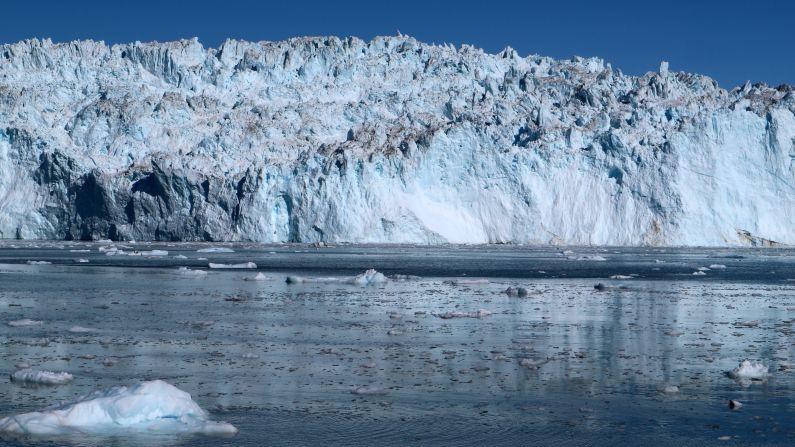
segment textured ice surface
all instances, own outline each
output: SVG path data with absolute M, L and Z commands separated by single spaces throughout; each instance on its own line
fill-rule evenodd
M 744 360 L 728 374 L 732 377 L 739 380 L 763 380 L 768 377 L 769 368 L 761 363 L 753 363 L 748 360 Z
M 521 56 L 511 48 L 492 55 L 470 46 L 429 45 L 403 35 L 363 41 L 355 38 L 320 37 L 256 43 L 228 39 L 218 48 L 204 48 L 197 40 L 113 45 L 86 40 L 60 44 L 35 39 L 0 46 L 0 237 L 43 238 L 364 242 L 469 243 L 498 242 L 633 245 L 764 245 L 795 242 L 795 146 L 795 95 L 789 86 L 746 85 L 725 91 L 708 77 L 662 69 L 632 78 L 597 58 L 558 60 L 536 55 Z
M 59 385 L 71 382 L 74 378 L 72 374 L 65 372 L 60 372 L 42 371 L 30 369 L 22 369 L 11 374 L 11 380 L 15 382 L 22 382 L 35 384 L 52 385 Z
M 50 436 L 81 433 L 121 434 L 131 432 L 228 434 L 235 434 L 238 430 L 229 423 L 209 421 L 207 413 L 194 402 L 189 394 L 163 381 L 157 380 L 140 383 L 129 387 L 117 387 L 102 391 L 94 392 L 58 406 L 38 412 L 26 413 L 0 419 L 0 432 L 17 434 Z

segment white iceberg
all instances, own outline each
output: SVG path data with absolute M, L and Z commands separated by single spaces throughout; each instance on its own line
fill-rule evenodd
M 203 277 L 207 275 L 207 272 L 203 270 L 194 270 L 187 267 L 179 267 L 178 269 L 178 273 L 182 275 L 188 276 L 199 277 Z
M 362 274 L 358 275 L 348 281 L 351 283 L 357 285 L 370 285 L 379 284 L 387 282 L 387 278 L 383 274 L 379 272 L 374 269 L 369 269 Z
M 41 371 L 30 369 L 23 369 L 15 372 L 10 376 L 11 380 L 15 382 L 21 382 L 34 384 L 51 385 L 59 385 L 67 383 L 73 380 L 74 377 L 70 373 L 64 372 Z
M 748 360 L 744 360 L 735 368 L 729 372 L 729 376 L 736 380 L 752 380 L 759 381 L 764 380 L 768 377 L 769 371 L 768 367 L 760 363 L 753 363 Z
M 252 278 L 246 278 L 243 280 L 250 281 L 266 281 L 268 278 L 264 273 L 260 272 Z
M 174 434 L 183 433 L 198 433 L 212 435 L 234 435 L 238 430 L 230 423 L 210 421 L 208 415 L 187 393 L 161 380 L 140 383 L 129 387 L 115 387 L 107 390 L 97 391 L 63 404 L 37 412 L 16 415 L 0 419 L 0 433 L 25 435 L 54 436 L 86 433 L 97 434 L 146 433 Z
M 29 260 L 25 262 L 30 265 L 50 265 L 51 263 L 52 262 L 46 261 L 41 261 Z
M 379 284 L 387 282 L 389 280 L 383 274 L 373 269 L 369 269 L 362 274 L 352 277 L 307 277 L 290 275 L 286 279 L 287 284 L 315 283 L 324 284 L 334 283 L 360 285 L 362 286 Z
M 92 333 L 97 332 L 97 330 L 92 328 L 85 327 L 77 325 L 70 327 L 68 331 L 72 333 Z
M 252 262 L 244 262 L 246 263 L 227 264 L 213 263 L 209 263 L 209 268 L 214 269 L 256 269 L 257 265 Z

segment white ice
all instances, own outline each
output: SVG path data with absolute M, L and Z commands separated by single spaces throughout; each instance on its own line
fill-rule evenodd
M 234 435 L 238 430 L 229 423 L 211 421 L 205 411 L 194 401 L 189 394 L 161 380 L 155 380 L 137 384 L 129 387 L 117 387 L 91 393 L 66 403 L 37 412 L 21 414 L 0 419 L 0 432 L 16 434 L 51 436 L 87 433 L 100 434 L 147 433 L 197 433 L 215 435 Z
M 205 248 L 197 250 L 198 253 L 232 253 L 236 252 L 233 249 L 224 247 L 212 247 L 208 248 Z
M 44 322 L 40 320 L 34 320 L 25 318 L 25 319 L 16 320 L 8 322 L 8 326 L 15 327 L 40 326 L 44 324 Z
M 65 372 L 60 372 L 42 371 L 30 369 L 23 369 L 15 372 L 11 375 L 11 380 L 15 382 L 20 382 L 50 385 L 58 385 L 67 383 L 73 380 L 73 376 L 69 373 Z
M 768 377 L 769 368 L 761 363 L 753 363 L 748 360 L 744 360 L 728 374 L 733 378 L 739 380 L 763 380 Z

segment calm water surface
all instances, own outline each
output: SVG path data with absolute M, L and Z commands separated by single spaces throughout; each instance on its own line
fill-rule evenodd
M 0 372 L 10 375 L 18 362 L 27 362 L 39 369 L 71 372 L 76 380 L 59 387 L 23 387 L 0 378 L 0 415 L 33 411 L 93 390 L 142 380 L 163 379 L 186 391 L 217 420 L 226 420 L 241 429 L 235 438 L 182 437 L 45 439 L 1 440 L 0 445 L 139 446 L 384 445 L 525 445 L 584 446 L 613 445 L 793 445 L 795 436 L 795 314 L 795 251 L 783 249 L 572 249 L 499 246 L 441 248 L 357 246 L 316 248 L 300 245 L 228 245 L 235 253 L 198 253 L 203 244 L 115 244 L 125 251 L 168 250 L 168 256 L 109 256 L 98 249 L 111 243 L 0 242 Z M 417 275 L 372 286 L 325 283 L 286 284 L 286 276 L 345 277 L 360 273 L 372 267 L 388 275 Z M 770 379 L 759 383 L 736 383 L 725 374 L 745 358 L 770 365 Z M 255 261 L 257 270 L 208 270 L 209 262 L 234 263 Z M 439 318 L 447 312 L 473 313 L 481 309 L 492 313 L 478 318 Z M 42 326 L 14 328 L 5 323 L 23 318 L 46 321 Z M 180 265 L 210 271 L 200 278 L 178 272 Z M 507 286 L 528 288 L 527 297 L 505 295 Z M 77 334 L 67 331 L 75 325 L 98 329 L 95 333 Z M 736 412 L 727 408 L 729 398 L 746 404 Z M 264 281 L 249 281 L 260 271 L 269 278 Z M 678 393 L 662 392 L 667 385 L 678 386 Z M 26 261 L 49 261 L 49 265 L 29 265 Z

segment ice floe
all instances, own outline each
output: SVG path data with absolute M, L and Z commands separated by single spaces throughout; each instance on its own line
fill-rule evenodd
M 439 318 L 445 319 L 462 318 L 481 318 L 486 317 L 492 315 L 492 312 L 484 309 L 480 309 L 472 312 L 462 312 L 458 311 L 446 312 L 435 315 Z
M 196 433 L 212 435 L 233 435 L 238 431 L 234 426 L 228 423 L 209 420 L 208 414 L 194 401 L 189 394 L 161 380 L 155 380 L 137 384 L 129 387 L 117 387 L 88 394 L 66 403 L 38 412 L 25 413 L 0 419 L 0 432 L 23 435 L 53 436 L 85 433 L 100 434 L 149 433 Z
M 362 274 L 352 277 L 307 277 L 291 275 L 286 278 L 286 282 L 289 284 L 314 283 L 333 283 L 348 284 L 364 286 L 384 283 L 388 281 L 385 275 L 373 269 L 369 269 Z
M 30 265 L 48 265 L 52 264 L 51 262 L 47 261 L 41 261 L 29 260 L 25 262 Z
M 42 371 L 30 369 L 23 369 L 15 372 L 10 376 L 11 380 L 15 382 L 19 382 L 35 384 L 50 385 L 59 385 L 67 383 L 73 380 L 73 375 L 66 372 L 60 372 Z
M 209 268 L 214 269 L 256 269 L 257 265 L 253 262 L 246 262 L 244 263 L 229 264 L 211 263 L 208 264 Z
M 245 278 L 246 281 L 264 281 L 268 280 L 268 278 L 264 273 L 260 272 L 253 277 L 248 278 L 250 277 Z
M 20 327 L 39 326 L 44 324 L 44 322 L 40 320 L 34 320 L 26 318 L 25 319 L 15 320 L 8 322 L 8 326 L 15 327 Z
M 178 271 L 179 274 L 187 276 L 199 277 L 203 277 L 207 275 L 207 272 L 203 270 L 197 270 L 191 269 L 187 267 L 179 267 L 177 271 Z

